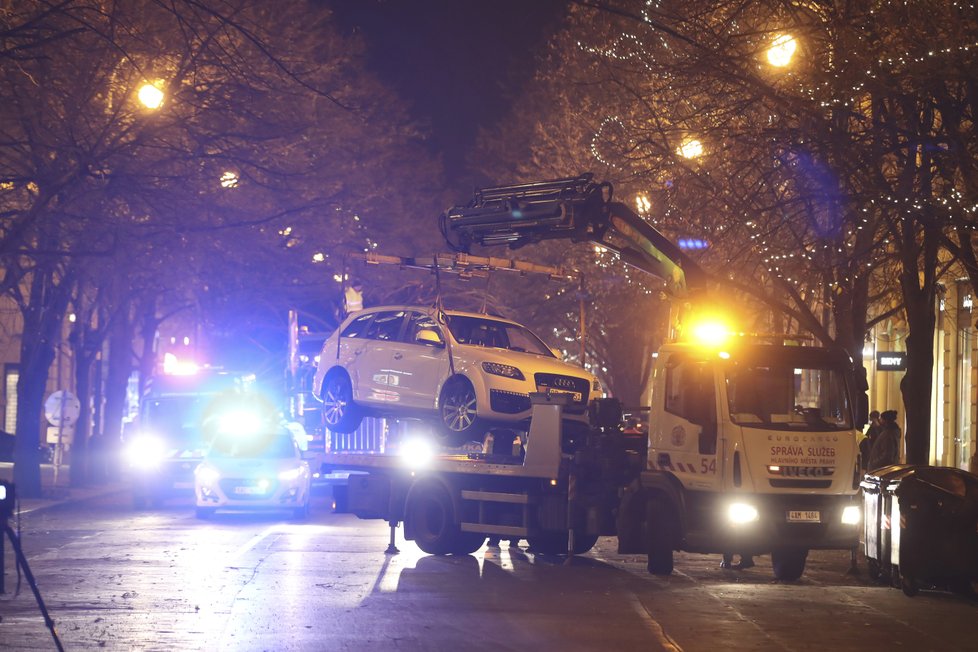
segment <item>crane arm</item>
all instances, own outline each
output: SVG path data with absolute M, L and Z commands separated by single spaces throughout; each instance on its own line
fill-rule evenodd
M 449 246 L 457 251 L 468 252 L 473 244 L 484 246 L 506 245 L 513 249 L 545 240 L 568 239 L 574 242 L 591 242 L 617 252 L 623 262 L 665 282 L 667 291 L 677 298 L 685 298 L 705 288 L 706 275 L 701 267 L 653 226 L 622 203 L 612 200 L 613 188 L 609 182 L 596 183 L 591 172 L 576 177 L 524 184 L 491 187 L 476 190 L 473 200 L 467 205 L 453 207 L 441 216 L 440 228 Z

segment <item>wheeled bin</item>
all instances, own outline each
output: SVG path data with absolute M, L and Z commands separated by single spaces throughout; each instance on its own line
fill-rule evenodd
M 863 503 L 863 532 L 864 552 L 870 577 L 875 580 L 889 581 L 891 576 L 891 548 L 890 505 L 887 490 L 891 484 L 898 483 L 900 478 L 911 472 L 916 467 L 912 465 L 890 465 L 867 473 L 861 483 Z
M 973 590 L 973 582 L 978 581 L 978 476 L 955 468 L 937 467 L 919 467 L 901 478 L 893 490 L 898 502 L 892 523 L 894 535 L 892 558 L 899 566 L 900 585 L 906 595 L 914 596 L 922 586 L 933 586 L 970 594 Z

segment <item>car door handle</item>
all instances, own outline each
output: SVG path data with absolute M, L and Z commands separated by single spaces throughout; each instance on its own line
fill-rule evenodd
M 396 360 L 400 360 L 403 358 L 403 354 L 400 352 L 396 352 L 393 354 L 393 358 Z

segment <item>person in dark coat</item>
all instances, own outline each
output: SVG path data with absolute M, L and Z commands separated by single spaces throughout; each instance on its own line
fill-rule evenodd
M 881 413 L 881 428 L 872 445 L 867 470 L 872 471 L 882 467 L 899 463 L 900 458 L 901 431 L 896 422 L 897 414 L 896 410 L 888 410 Z
M 873 410 L 870 414 L 870 422 L 865 434 L 865 438 L 860 442 L 859 447 L 861 464 L 861 468 L 864 473 L 868 470 L 868 464 L 871 453 L 872 446 L 881 429 L 882 424 L 879 411 Z

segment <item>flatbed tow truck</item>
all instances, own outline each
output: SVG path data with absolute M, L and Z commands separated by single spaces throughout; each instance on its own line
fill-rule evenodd
M 326 453 L 323 467 L 354 471 L 347 489 L 348 509 L 361 518 L 380 518 L 390 523 L 392 553 L 396 526 L 404 523 L 404 536 L 430 554 L 467 554 L 480 548 L 487 536 L 525 538 L 537 553 L 574 555 L 588 551 L 600 536 L 617 535 L 620 553 L 647 554 L 649 573 L 671 574 L 674 551 L 771 553 L 775 577 L 789 582 L 802 576 L 809 549 L 856 549 L 860 519 L 856 495 L 859 487 L 858 424 L 865 421 L 866 398 L 851 360 L 843 352 L 817 347 L 785 345 L 783 341 L 757 343 L 724 330 L 709 341 L 692 341 L 694 305 L 705 297 L 705 274 L 687 255 L 626 206 L 611 199 L 612 188 L 586 174 L 576 178 L 482 189 L 468 206 L 451 208 L 441 219 L 442 234 L 455 250 L 466 252 L 472 244 L 518 246 L 555 237 L 599 244 L 617 253 L 623 262 L 661 279 L 675 299 L 670 319 L 674 341 L 662 346 L 655 361 L 648 437 L 624 434 L 621 407 L 613 398 L 591 402 L 589 432 L 570 435 L 561 431 L 562 396 L 543 393 L 530 394 L 533 410 L 528 432 L 514 441 L 510 454 L 487 441 L 483 453 L 439 454 L 427 439 L 404 436 L 383 454 Z

